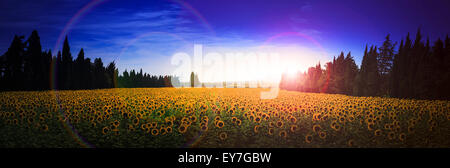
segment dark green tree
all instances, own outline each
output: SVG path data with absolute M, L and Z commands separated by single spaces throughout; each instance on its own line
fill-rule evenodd
M 23 68 L 24 59 L 25 51 L 25 45 L 23 41 L 24 36 L 18 36 L 16 35 L 7 51 L 4 55 L 5 60 L 4 73 L 3 77 L 5 82 L 4 86 L 4 90 L 21 90 L 24 88 L 25 74 Z
M 70 51 L 70 48 L 67 36 L 66 36 L 63 44 L 62 53 L 62 60 L 61 64 L 62 64 L 61 70 L 62 74 L 61 78 L 63 87 L 63 89 L 72 89 L 73 77 L 72 75 L 73 71 L 73 58 Z
M 377 50 L 379 50 L 378 59 L 377 57 L 378 63 L 378 70 L 380 74 L 380 94 L 383 95 L 389 95 L 390 91 L 389 90 L 389 83 L 390 83 L 389 79 L 390 79 L 389 75 L 391 74 L 394 56 L 394 50 L 396 43 L 393 43 L 390 39 L 390 35 L 388 34 L 385 39 L 382 46 Z
M 84 51 L 83 48 L 81 48 L 76 59 L 74 63 L 73 80 L 74 83 L 73 84 L 75 89 L 86 89 L 84 85 L 84 81 L 86 80 L 84 75 L 85 67 L 84 65 L 85 63 Z
M 358 72 L 358 68 L 350 52 L 349 52 L 345 58 L 344 63 L 345 61 L 344 78 L 344 89 L 343 87 L 344 94 L 351 95 L 353 95 L 353 90 L 355 83 L 356 77 Z
M 48 65 L 44 61 L 42 55 L 42 49 L 40 41 L 40 38 L 36 30 L 34 30 L 26 41 L 26 50 L 24 58 L 24 63 L 25 85 L 25 89 L 28 90 L 36 90 L 41 89 L 44 87 L 45 81 L 42 81 L 44 73 L 44 69 L 45 65 Z
M 106 80 L 107 82 L 107 88 L 115 88 L 113 87 L 117 86 L 117 77 L 118 71 L 115 65 L 114 61 L 109 64 L 108 65 L 106 69 L 107 76 Z M 141 72 L 142 74 L 142 69 Z

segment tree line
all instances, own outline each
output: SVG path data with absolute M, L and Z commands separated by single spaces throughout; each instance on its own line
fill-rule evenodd
M 73 59 L 67 36 L 66 36 L 63 44 L 62 51 L 58 51 L 55 57 L 50 50 L 43 51 L 38 33 L 35 29 L 31 34 L 28 39 L 24 41 L 24 36 L 14 36 L 12 43 L 6 52 L 0 56 L 0 90 L 6 91 L 17 90 L 63 90 L 94 89 L 120 87 L 167 87 L 172 86 L 170 82 L 171 76 L 156 77 L 141 73 L 136 74 L 134 70 L 129 73 L 125 71 L 122 76 L 118 76 L 118 70 L 115 65 L 114 61 L 105 66 L 104 65 L 101 58 L 95 58 L 93 62 L 85 56 L 83 48 L 79 51 L 76 59 Z
M 392 42 L 389 35 L 380 47 L 374 46 L 366 46 L 360 67 L 357 66 L 351 53 L 341 53 L 331 61 L 326 63 L 323 69 L 320 63 L 304 72 L 293 76 L 283 74 L 279 88 L 307 92 L 342 94 L 358 96 L 380 96 L 402 98 L 429 99 L 450 99 L 450 41 L 448 34 L 444 40 L 438 39 L 431 45 L 428 38 L 424 41 L 419 28 L 413 41 L 408 33 L 406 38 L 402 39 L 396 51 L 396 43 Z M 60 90 L 69 89 L 73 90 L 82 89 L 92 89 L 122 87 L 171 87 L 180 83 L 176 77 L 151 75 L 146 73 L 126 70 L 120 75 L 114 61 L 105 66 L 100 58 L 95 58 L 93 62 L 85 56 L 84 50 L 81 48 L 75 60 L 72 56 L 67 36 L 64 41 L 62 51 L 58 51 L 55 57 L 50 49 L 43 52 L 38 31 L 34 30 L 28 39 L 24 41 L 24 36 L 15 36 L 9 48 L 0 58 L 0 90 L 48 90 L 53 89 Z M 190 78 L 191 87 L 199 85 L 198 76 L 192 72 Z M 177 83 L 172 84 L 173 80 Z
M 397 50 L 395 50 L 397 43 L 392 42 L 388 34 L 380 47 L 374 46 L 366 46 L 360 67 L 357 66 L 350 52 L 346 55 L 342 52 L 331 61 L 326 63 L 323 70 L 320 63 L 314 67 L 310 67 L 306 72 L 300 72 L 293 77 L 283 73 L 279 88 L 307 92 L 343 94 L 358 96 L 377 96 L 416 99 L 439 99 L 450 100 L 450 40 L 448 34 L 443 42 L 439 37 L 432 45 L 428 38 L 424 41 L 420 29 L 416 33 L 415 41 L 411 40 L 408 32 L 406 38 L 401 40 L 400 45 Z
M 172 82 L 173 81 L 178 81 L 178 78 L 167 75 L 164 76 L 160 75 L 161 76 L 146 74 L 148 73 L 143 73 L 142 68 L 137 74 L 135 70 L 131 70 L 129 73 L 126 69 L 121 76 L 118 76 L 118 86 L 116 87 L 125 88 L 148 87 L 173 87 Z

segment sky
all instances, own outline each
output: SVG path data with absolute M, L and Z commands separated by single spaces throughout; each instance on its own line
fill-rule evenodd
M 409 32 L 414 35 L 418 28 L 432 40 L 445 37 L 450 29 L 448 10 L 450 1 L 444 0 L 366 0 L 362 1 L 330 0 L 182 0 L 38 0 L 1 0 L 0 5 L 0 53 L 5 53 L 15 34 L 28 37 L 35 28 L 39 32 L 43 49 L 51 49 L 54 54 L 61 49 L 63 37 L 67 35 L 70 43 L 72 55 L 75 59 L 80 49 L 84 49 L 86 57 L 94 58 L 101 57 L 105 64 L 115 61 L 119 71 L 142 68 L 144 72 L 158 75 L 169 74 L 179 67 L 173 63 L 174 54 L 182 52 L 194 57 L 194 45 L 202 45 L 203 53 L 214 52 L 221 54 L 232 52 L 278 52 L 283 57 L 301 55 L 299 59 L 288 58 L 291 67 L 298 65 L 297 70 L 305 70 L 309 66 L 313 66 L 319 61 L 323 64 L 342 52 L 351 52 L 357 64 L 360 65 L 365 45 L 381 45 L 387 34 L 391 34 L 391 39 L 398 42 Z

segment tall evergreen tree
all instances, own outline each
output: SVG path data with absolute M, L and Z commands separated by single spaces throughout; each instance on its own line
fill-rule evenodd
M 40 38 L 36 30 L 34 30 L 26 41 L 27 49 L 25 53 L 24 62 L 24 69 L 26 85 L 25 88 L 28 90 L 35 90 L 40 89 L 42 88 L 44 84 L 42 80 L 44 72 L 45 62 L 41 61 L 43 60 L 42 53 L 42 49 L 40 41 Z
M 390 77 L 389 76 L 392 69 L 392 67 L 394 56 L 394 49 L 396 44 L 391 41 L 390 39 L 390 35 L 388 34 L 385 39 L 382 46 L 379 48 L 379 52 L 377 60 L 378 60 L 378 70 L 380 74 L 380 91 L 381 95 L 389 95 L 390 91 L 389 90 L 389 81 Z
M 443 99 L 450 100 L 450 39 L 448 35 L 447 35 L 445 39 L 445 46 L 444 50 L 445 54 L 443 63 L 444 65 L 442 72 L 443 79 L 443 83 L 442 86 L 444 86 L 444 87 L 441 94 L 446 95 L 442 97 Z
M 372 47 L 371 46 L 370 52 L 369 50 L 367 69 L 367 77 L 365 90 L 364 92 L 366 96 L 375 96 L 379 95 L 379 80 L 378 63 L 377 59 L 378 55 L 377 48 L 376 46 Z
M 94 59 L 94 88 L 96 89 L 101 88 L 105 88 L 106 86 L 105 82 L 106 80 L 105 67 L 104 69 L 103 63 L 101 59 L 102 58 L 98 58 Z
M 85 89 L 84 81 L 86 80 L 84 74 L 85 69 L 84 62 L 85 64 L 84 52 L 83 48 L 81 48 L 75 61 L 74 66 L 73 76 L 74 84 L 74 88 L 79 89 Z
M 117 69 L 115 65 L 114 61 L 109 64 L 108 65 L 106 69 L 107 77 L 107 79 L 108 83 L 107 81 L 108 88 L 115 88 L 113 87 L 117 86 L 116 79 L 117 81 Z M 142 74 L 142 68 L 140 73 Z
M 398 51 L 398 53 L 394 55 L 392 70 L 389 76 L 390 87 L 389 91 L 391 96 L 394 97 L 400 97 L 400 81 L 399 81 L 401 77 L 401 67 L 403 66 L 401 60 L 403 60 L 404 59 L 400 58 L 404 56 L 403 51 L 403 40 L 402 38 Z
M 369 59 L 368 46 L 366 45 L 362 61 L 360 70 L 358 73 L 356 80 L 356 86 L 354 89 L 354 95 L 361 96 L 367 96 L 364 92 L 366 86 L 368 71 L 368 63 Z
M 432 94 L 427 96 L 429 97 L 425 97 L 423 98 L 432 99 L 443 99 L 447 96 L 446 93 L 446 88 L 450 87 L 447 85 L 445 80 L 449 78 L 450 77 L 443 76 L 449 73 L 444 70 L 447 70 L 448 66 L 450 66 L 450 64 L 445 64 L 445 54 L 444 42 L 440 39 L 438 39 L 435 43 L 432 50 L 431 58 L 429 58 L 427 69 L 423 69 L 427 71 L 425 72 L 423 76 L 428 76 L 424 82 L 425 83 L 431 83 L 426 85 L 422 88 L 423 92 L 426 92 L 430 93 Z
M 58 51 L 55 62 L 55 75 L 56 73 L 55 85 L 56 85 L 54 89 L 59 89 L 57 90 L 64 89 L 63 82 L 63 72 L 62 58 L 61 53 L 62 52 Z
M 406 37 L 404 45 L 401 52 L 401 56 L 399 53 L 399 78 L 397 79 L 399 82 L 399 97 L 402 98 L 407 98 L 411 87 L 409 81 L 409 73 L 413 73 L 409 71 L 409 65 L 411 62 L 409 57 L 411 52 L 412 41 L 411 41 L 409 37 L 409 32 Z
M 25 77 L 23 63 L 24 61 L 25 45 L 23 41 L 24 36 L 19 36 L 15 35 L 13 40 L 10 46 L 5 54 L 5 66 L 4 81 L 8 81 L 5 85 L 5 90 L 22 90 L 24 87 L 24 81 Z
M 353 90 L 355 83 L 356 77 L 358 72 L 358 68 L 350 52 L 349 52 L 346 57 L 344 61 L 345 62 L 344 79 L 344 94 L 351 95 L 353 95 Z
M 73 58 L 71 54 L 67 36 L 66 36 L 63 44 L 62 53 L 62 63 L 61 61 L 62 67 L 61 71 L 62 75 L 62 84 L 64 89 L 72 89 L 72 85 L 73 79 L 72 75 L 73 69 Z

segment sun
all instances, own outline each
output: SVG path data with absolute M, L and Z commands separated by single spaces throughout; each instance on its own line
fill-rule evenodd
M 299 71 L 299 69 L 294 66 L 291 66 L 287 67 L 285 71 L 286 75 L 290 76 L 288 77 L 292 77 L 296 76 L 296 75 Z

